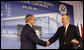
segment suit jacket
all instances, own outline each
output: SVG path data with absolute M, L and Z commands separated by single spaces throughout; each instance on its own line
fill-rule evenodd
M 22 30 L 21 35 L 21 49 L 36 49 L 36 44 L 43 46 L 46 46 L 46 42 L 43 41 L 38 38 L 35 32 L 35 31 L 30 25 L 26 24 Z
M 59 27 L 57 31 L 54 36 L 49 39 L 50 43 L 51 44 L 57 40 L 59 37 L 59 46 L 60 44 L 59 49 L 72 49 L 73 48 L 73 44 L 71 44 L 71 40 L 74 39 L 78 39 L 76 40 L 80 39 L 80 37 L 77 31 L 77 27 L 73 25 L 68 24 L 70 25 L 68 26 L 66 34 L 64 32 L 64 26 Z

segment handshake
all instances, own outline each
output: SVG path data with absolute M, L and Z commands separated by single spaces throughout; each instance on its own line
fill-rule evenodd
M 80 42 L 75 39 L 73 39 L 72 38 L 71 43 L 75 43 L 78 44 Z M 48 40 L 46 43 L 47 47 L 48 46 L 50 45 L 50 41 Z M 79 45 L 79 47 L 80 47 L 80 46 Z
M 50 44 L 49 40 L 48 42 L 47 40 L 46 45 L 49 46 Z

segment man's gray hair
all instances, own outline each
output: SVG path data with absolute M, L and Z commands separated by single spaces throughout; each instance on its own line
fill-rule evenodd
M 66 15 L 70 22 L 70 15 L 68 14 L 62 14 L 62 16 Z

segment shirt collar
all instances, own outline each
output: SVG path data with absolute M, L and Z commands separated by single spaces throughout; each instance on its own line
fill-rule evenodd
M 28 23 L 26 24 L 30 25 L 32 28 L 32 25 Z
M 66 26 L 67 28 L 69 26 L 69 22 Z
M 69 22 L 66 26 L 66 31 L 69 25 Z M 65 27 L 65 26 L 64 25 L 64 27 Z

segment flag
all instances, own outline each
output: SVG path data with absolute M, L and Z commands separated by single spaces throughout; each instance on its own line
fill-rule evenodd
M 81 35 L 83 41 L 83 27 L 81 23 Z

